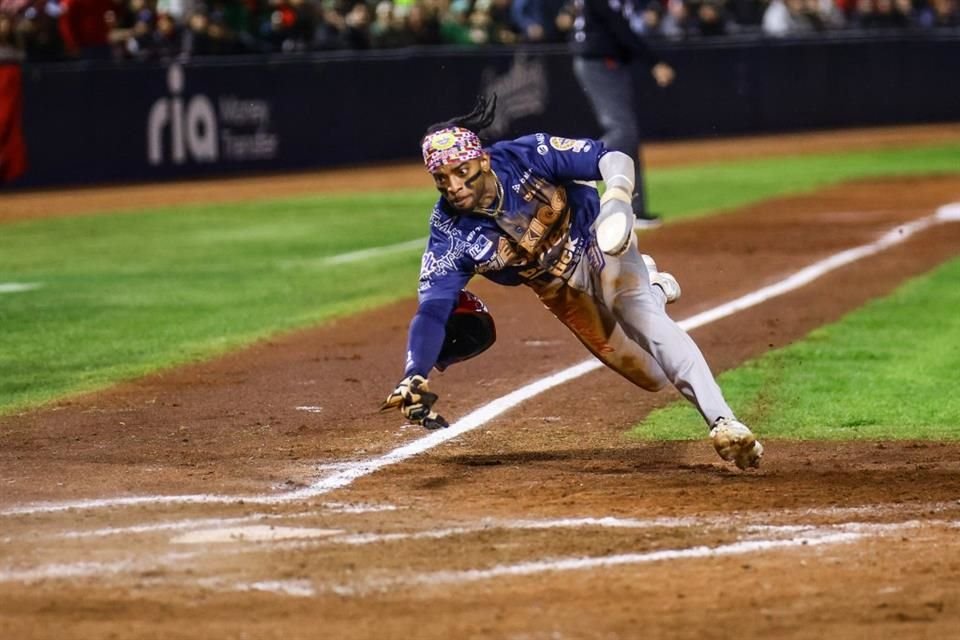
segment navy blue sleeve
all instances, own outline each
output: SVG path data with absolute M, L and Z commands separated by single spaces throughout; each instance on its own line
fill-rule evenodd
M 422 260 L 418 293 L 419 307 L 409 327 L 405 375 L 420 375 L 426 377 L 436 362 L 442 347 L 445 336 L 445 325 L 459 298 L 459 294 L 474 273 L 475 262 L 467 252 L 471 245 L 463 240 L 463 233 L 456 225 L 456 220 L 443 214 L 439 204 L 434 210 L 430 223 L 431 232 Z
M 533 163 L 544 178 L 556 184 L 575 180 L 593 181 L 602 179 L 599 169 L 599 160 L 609 151 L 601 141 L 590 139 L 574 139 L 552 136 L 543 132 L 519 138 L 509 144 Z
M 407 355 L 404 376 L 419 375 L 426 377 L 438 359 L 445 337 L 445 325 L 454 307 L 456 300 L 435 299 L 422 302 L 412 320 L 409 329 Z
M 444 215 L 439 205 L 434 210 L 430 222 L 430 236 L 422 259 L 419 279 L 418 294 L 420 303 L 436 299 L 456 301 L 460 293 L 474 273 L 476 262 L 467 252 L 471 245 L 464 241 L 463 232 L 456 225 L 457 219 Z

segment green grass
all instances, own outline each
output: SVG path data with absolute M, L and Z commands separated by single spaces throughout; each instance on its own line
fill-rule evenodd
M 0 226 L 0 282 L 42 282 L 42 288 L 0 296 L 0 411 L 7 412 L 70 393 L 93 389 L 163 367 L 202 358 L 293 327 L 299 327 L 380 304 L 412 292 L 419 262 L 419 250 L 408 250 L 371 261 L 331 266 L 323 258 L 372 246 L 395 244 L 423 236 L 432 197 L 421 194 L 397 194 L 297 199 L 280 202 L 154 210 L 146 213 L 72 218 Z
M 324 258 L 352 251 L 410 241 L 426 236 L 426 222 L 436 194 L 425 178 L 424 188 L 343 196 L 323 196 L 212 206 L 188 206 L 103 215 L 33 221 L 0 226 L 0 282 L 40 282 L 41 289 L 0 295 L 0 415 L 70 394 L 96 389 L 158 369 L 204 358 L 271 335 L 415 295 L 420 249 L 414 248 L 346 265 L 327 265 Z M 709 165 L 650 172 L 651 202 L 671 220 L 814 188 L 853 177 L 944 172 L 957 169 L 960 145 L 870 153 L 840 154 Z
M 651 209 L 666 214 L 668 220 L 701 216 L 781 195 L 809 192 L 834 184 L 855 179 L 880 176 L 903 176 L 959 172 L 960 168 L 960 146 L 954 144 L 910 149 L 787 157 L 686 167 L 650 172 L 648 179 Z
M 956 390 L 960 359 L 960 259 L 955 259 L 927 275 L 909 282 L 887 298 L 875 300 L 836 323 L 814 330 L 803 341 L 768 353 L 718 378 L 729 402 L 743 420 L 762 436 L 807 439 L 960 439 L 960 394 Z M 678 403 L 653 413 L 632 431 L 637 437 L 657 439 L 691 439 L 704 437 L 703 420 L 689 405 Z

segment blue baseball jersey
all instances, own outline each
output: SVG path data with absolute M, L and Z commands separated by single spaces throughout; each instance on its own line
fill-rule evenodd
M 608 151 L 602 142 L 588 139 L 569 139 L 538 133 L 513 140 L 497 143 L 488 148 L 492 169 L 502 185 L 502 195 L 492 204 L 493 212 L 458 212 L 441 197 L 435 206 L 430 221 L 430 235 L 422 261 L 419 284 L 419 309 L 410 325 L 405 375 L 427 375 L 435 363 L 443 341 L 443 326 L 467 282 L 476 274 L 507 286 L 547 284 L 557 278 L 568 280 L 587 251 L 596 251 L 591 228 L 599 212 L 599 196 L 594 185 L 579 182 L 600 180 L 599 161 Z
M 586 139 L 575 140 L 539 133 L 492 145 L 489 149 L 492 169 L 503 186 L 502 202 L 494 204 L 500 211 L 495 215 L 457 212 L 441 197 L 435 206 L 430 221 L 430 237 L 423 257 L 420 275 L 419 296 L 421 302 L 438 299 L 455 300 L 472 276 L 476 273 L 502 285 L 536 284 L 537 280 L 568 279 L 584 254 L 592 236 L 591 227 L 599 211 L 599 197 L 594 185 L 576 183 L 601 179 L 597 163 L 607 151 L 602 142 Z

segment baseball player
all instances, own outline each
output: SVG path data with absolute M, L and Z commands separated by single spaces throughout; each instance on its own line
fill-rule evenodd
M 441 195 L 430 218 L 430 235 L 421 265 L 418 309 L 410 324 L 404 377 L 380 408 L 399 408 L 405 417 L 431 430 L 449 426 L 433 408 L 439 396 L 429 390 L 427 378 L 431 370 L 477 354 L 493 341 L 492 319 L 464 287 L 476 273 L 505 286 L 528 285 L 555 316 L 603 363 L 643 389 L 658 391 L 670 382 L 699 410 L 707 424 L 712 442 L 720 456 L 743 469 L 758 467 L 764 450 L 749 428 L 735 418 L 697 345 L 667 314 L 664 306 L 680 297 L 680 288 L 674 276 L 657 271 L 654 260 L 639 253 L 633 222 L 634 166 L 629 156 L 590 139 L 570 139 L 539 133 L 483 147 L 477 134 L 493 121 L 496 99 L 480 98 L 473 112 L 430 127 L 421 142 L 424 163 Z M 604 180 L 606 188 L 602 198 L 591 181 Z M 470 333 L 475 340 L 463 348 Z

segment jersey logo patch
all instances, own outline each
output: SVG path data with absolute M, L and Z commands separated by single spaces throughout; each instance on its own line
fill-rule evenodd
M 475 242 L 468 247 L 467 252 L 474 260 L 479 261 L 486 255 L 493 245 L 492 241 L 485 236 L 480 236 Z
M 576 145 L 577 141 L 572 139 L 560 137 L 551 137 L 549 140 L 551 146 L 558 151 L 566 151 L 572 149 Z

